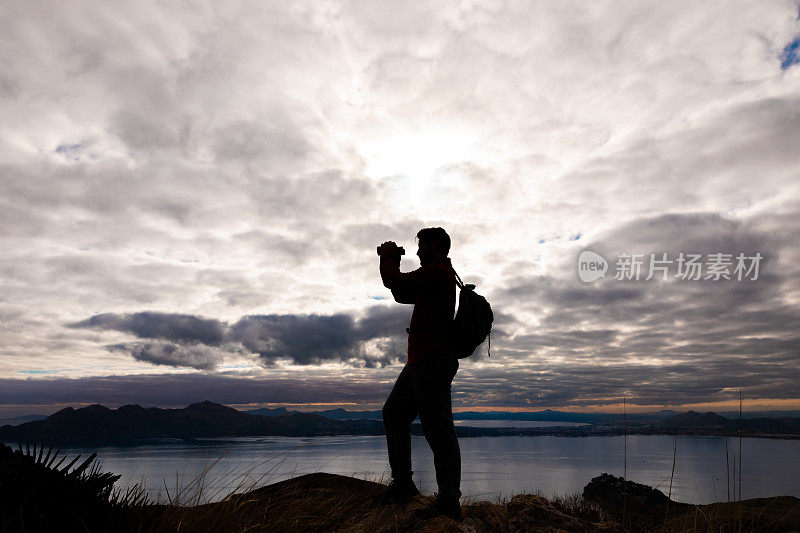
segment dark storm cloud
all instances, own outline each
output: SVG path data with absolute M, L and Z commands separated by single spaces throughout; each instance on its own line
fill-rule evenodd
M 266 362 L 282 357 L 289 357 L 299 364 L 308 364 L 326 359 L 345 358 L 350 355 L 357 337 L 354 321 L 350 315 L 336 314 L 330 316 L 312 315 L 305 316 L 291 315 L 260 315 L 244 317 L 230 327 L 230 338 L 239 340 L 248 350 L 259 354 Z
M 128 354 L 137 360 L 158 365 L 164 365 L 176 367 L 188 367 L 200 370 L 213 370 L 222 359 L 224 354 L 210 347 L 202 345 L 192 345 L 186 346 L 165 342 L 133 342 L 110 345 L 106 347 L 109 351 Z
M 311 364 L 329 360 L 356 360 L 368 366 L 388 364 L 403 354 L 396 349 L 400 346 L 396 341 L 405 335 L 405 329 L 411 312 L 404 308 L 389 308 L 376 306 L 369 309 L 365 316 L 358 319 L 349 314 L 315 315 L 255 315 L 243 317 L 230 326 L 227 337 L 229 341 L 241 343 L 248 351 L 258 354 L 264 363 L 271 363 L 278 358 L 289 358 L 298 364 Z M 378 354 L 366 351 L 365 343 L 377 339 Z
M 201 343 L 209 345 L 218 345 L 223 341 L 226 327 L 223 323 L 214 319 L 199 318 L 191 315 L 150 312 L 140 312 L 129 314 L 121 314 L 107 313 L 96 315 L 88 319 L 68 325 L 73 328 L 89 328 L 105 330 L 115 330 L 131 333 L 140 338 L 162 339 L 179 343 Z
M 341 360 L 369 367 L 382 366 L 390 363 L 402 355 L 400 339 L 405 336 L 405 328 L 410 318 L 410 308 L 373 306 L 360 319 L 345 313 L 327 315 L 254 315 L 243 317 L 230 325 L 216 320 L 188 315 L 146 312 L 127 314 L 105 313 L 68 325 L 72 328 L 125 331 L 143 339 L 160 339 L 171 342 L 138 342 L 109 345 L 107 350 L 129 354 L 136 359 L 162 365 L 185 366 L 200 369 L 212 369 L 222 359 L 225 350 L 235 350 L 238 345 L 249 353 L 257 353 L 264 364 L 272 364 L 276 359 L 287 358 L 298 364 L 306 365 L 331 360 Z M 374 340 L 377 351 L 371 352 L 364 344 Z M 222 351 L 210 349 L 222 346 Z
M 363 339 L 405 336 L 405 329 L 408 325 L 411 317 L 412 308 L 405 306 L 401 307 L 395 306 L 373 306 L 368 309 L 366 314 L 358 320 L 358 324 L 359 334 Z

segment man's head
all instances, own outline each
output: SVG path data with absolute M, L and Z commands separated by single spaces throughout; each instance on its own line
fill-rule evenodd
M 443 228 L 439 227 L 421 229 L 417 234 L 419 248 L 417 252 L 421 262 L 446 258 L 449 252 L 451 242 L 449 236 Z

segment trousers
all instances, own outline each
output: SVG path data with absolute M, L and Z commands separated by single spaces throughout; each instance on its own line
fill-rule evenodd
M 458 359 L 454 357 L 436 357 L 405 365 L 397 379 L 391 392 L 382 409 L 390 465 L 393 479 L 403 481 L 412 479 L 410 424 L 419 416 L 424 436 L 433 453 L 439 499 L 458 499 L 461 495 L 460 488 L 461 466 L 460 450 L 453 421 L 451 394 L 451 384 L 459 366 Z

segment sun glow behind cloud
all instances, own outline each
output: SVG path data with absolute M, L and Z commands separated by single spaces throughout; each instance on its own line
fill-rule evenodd
M 391 212 L 401 205 L 403 210 L 394 214 L 400 217 L 414 216 L 426 219 L 442 205 L 453 199 L 446 196 L 459 185 L 459 177 L 454 175 L 448 168 L 467 160 L 480 160 L 482 153 L 478 142 L 481 137 L 479 132 L 448 125 L 444 123 L 398 124 L 390 122 L 378 131 L 370 130 L 367 135 L 355 139 L 354 144 L 364 163 L 364 175 L 379 182 L 386 191 L 389 204 L 381 208 Z

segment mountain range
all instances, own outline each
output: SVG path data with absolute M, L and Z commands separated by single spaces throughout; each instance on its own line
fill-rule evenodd
M 740 421 L 736 418 L 728 418 L 712 412 L 700 413 L 693 410 L 686 413 L 676 415 L 664 420 L 659 424 L 661 428 L 681 430 L 699 429 L 708 431 L 713 430 L 726 434 L 738 434 L 740 426 L 743 433 L 750 435 L 800 435 L 800 418 L 791 418 L 787 417 L 777 418 L 744 418 Z
M 311 413 L 289 413 L 272 417 L 250 414 L 216 403 L 205 401 L 190 405 L 182 409 L 143 408 L 137 405 L 126 405 L 113 410 L 101 405 L 93 405 L 79 409 L 65 408 L 42 420 L 37 420 L 14 426 L 7 425 L 0 427 L 0 441 L 10 442 L 24 440 L 79 443 L 84 442 L 130 442 L 142 439 L 177 438 L 181 439 L 232 436 L 296 436 L 350 434 L 383 434 L 382 422 L 365 420 L 353 421 L 340 421 L 327 418 Z
M 289 411 L 284 408 L 255 410 L 244 412 L 205 400 L 181 409 L 146 408 L 136 405 L 126 405 L 113 410 L 98 404 L 78 409 L 65 408 L 44 419 L 0 427 L 0 442 L 15 442 L 32 441 L 77 444 L 125 444 L 156 439 L 189 439 L 221 437 L 266 436 L 384 435 L 380 411 L 351 412 L 339 409 L 309 413 Z M 670 434 L 737 435 L 741 426 L 742 434 L 747 436 L 800 437 L 800 418 L 771 418 L 731 419 L 712 412 L 701 413 L 693 411 L 682 413 L 664 411 L 626 416 L 624 425 L 619 415 L 606 415 L 594 419 L 580 418 L 580 414 L 544 411 L 537 413 L 457 413 L 462 420 L 525 420 L 583 421 L 585 425 L 565 427 L 471 427 L 459 425 L 456 429 L 458 436 L 560 435 L 565 436 L 618 435 L 623 433 Z M 422 435 L 420 424 L 412 424 L 412 434 Z

